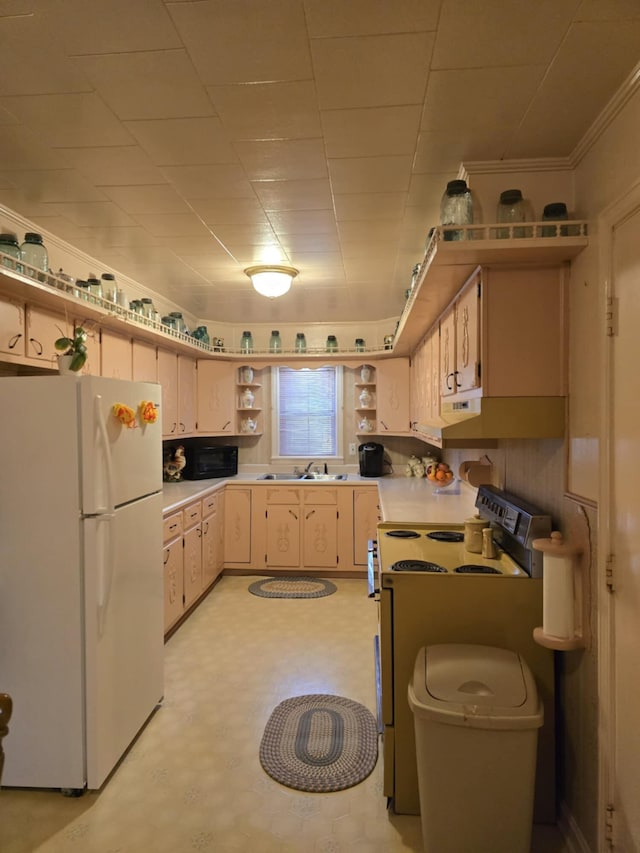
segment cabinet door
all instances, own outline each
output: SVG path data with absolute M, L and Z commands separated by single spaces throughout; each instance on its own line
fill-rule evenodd
M 17 356 L 25 356 L 25 307 L 23 303 L 3 297 L 0 301 L 0 352 Z
M 101 330 L 101 376 L 129 380 L 133 379 L 132 368 L 132 348 L 131 339 L 114 333 L 108 330 Z
M 299 505 L 275 504 L 269 506 L 267 512 L 267 529 L 266 534 L 267 546 L 266 563 L 268 567 L 277 567 L 298 568 L 300 564 L 300 534 L 301 524 L 300 520 L 301 510 Z
M 57 368 L 57 354 L 54 347 L 55 340 L 61 336 L 71 334 L 71 325 L 64 316 L 53 312 L 27 305 L 26 339 L 26 354 L 28 358 L 41 362 L 43 366 Z
M 302 568 L 336 568 L 338 560 L 337 551 L 337 534 L 338 514 L 335 506 L 318 504 L 313 506 L 308 505 L 301 508 L 303 515 L 303 543 Z
M 236 417 L 236 397 L 235 368 L 232 364 L 220 361 L 210 360 L 199 360 L 197 372 L 197 389 L 196 393 L 197 407 L 197 432 L 212 434 L 234 434 Z
M 184 537 L 184 605 L 186 609 L 193 603 L 202 591 L 203 587 L 202 562 L 202 527 L 200 523 L 185 532 Z
M 244 488 L 226 487 L 224 498 L 225 505 L 224 520 L 224 560 L 228 563 L 249 563 L 251 559 L 251 488 Z
M 176 437 L 178 427 L 178 369 L 177 354 L 163 349 L 158 349 L 157 359 L 158 379 L 162 388 L 162 406 L 161 408 L 163 437 Z
M 216 579 L 220 574 L 222 570 L 222 552 L 220 534 L 221 525 L 217 510 L 203 519 L 202 526 L 202 566 L 203 588 L 208 588 Z
M 474 280 L 463 292 L 456 301 L 455 310 L 455 360 L 456 380 L 453 384 L 459 392 L 471 390 L 480 386 L 479 366 L 480 354 L 480 294 L 478 281 Z
M 368 540 L 376 538 L 379 515 L 378 493 L 377 488 L 354 488 L 353 495 L 353 514 L 354 520 L 353 543 L 353 564 L 365 566 L 367 562 L 367 554 Z
M 140 341 L 133 340 L 132 345 L 132 377 L 134 381 L 157 382 L 157 355 L 155 345 Z
M 458 392 L 455 373 L 455 311 L 453 305 L 443 316 L 440 321 L 440 350 L 439 357 L 440 373 L 439 392 L 440 396 L 445 397 Z
M 165 632 L 179 619 L 183 612 L 183 541 L 181 536 L 165 545 L 163 550 L 164 558 L 164 628 Z
M 408 433 L 410 428 L 409 381 L 409 361 L 405 358 L 398 358 L 378 362 L 376 368 L 377 426 L 378 432 Z
M 179 394 L 178 409 L 178 435 L 192 435 L 195 430 L 195 400 L 196 378 L 196 360 L 186 356 L 178 355 L 178 390 Z

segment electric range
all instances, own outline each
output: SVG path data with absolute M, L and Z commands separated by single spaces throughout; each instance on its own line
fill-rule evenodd
M 384 792 L 397 814 L 419 814 L 414 722 L 406 694 L 420 647 L 443 643 L 472 643 L 507 648 L 522 654 L 534 674 L 546 717 L 539 734 L 534 815 L 536 822 L 555 823 L 554 654 L 533 641 L 533 629 L 542 623 L 542 581 L 531 542 L 535 535 L 550 536 L 551 519 L 536 508 L 507 493 L 484 485 L 478 492 L 476 507 L 491 527 L 497 551 L 494 559 L 467 551 L 464 546 L 464 524 L 412 523 L 380 522 L 369 557 L 369 593 L 378 606 L 378 635 L 375 639 L 380 728 L 383 736 Z

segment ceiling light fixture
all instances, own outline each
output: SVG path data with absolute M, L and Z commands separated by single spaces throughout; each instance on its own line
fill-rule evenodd
M 245 274 L 251 279 L 253 286 L 257 292 L 266 297 L 273 298 L 283 295 L 290 289 L 293 279 L 297 276 L 299 271 L 293 267 L 277 265 L 258 265 L 244 269 Z

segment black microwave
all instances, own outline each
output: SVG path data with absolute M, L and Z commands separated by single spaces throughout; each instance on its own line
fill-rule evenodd
M 238 447 L 230 445 L 214 445 L 210 439 L 192 439 L 184 441 L 185 457 L 186 462 L 183 472 L 183 478 L 191 480 L 231 477 L 237 474 L 238 464 Z

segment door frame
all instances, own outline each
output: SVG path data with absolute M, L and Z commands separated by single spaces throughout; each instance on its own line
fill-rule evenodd
M 599 303 L 603 334 L 602 363 L 600 373 L 600 438 L 601 444 L 598 507 L 597 590 L 599 726 L 598 750 L 599 766 L 598 795 L 598 850 L 604 853 L 610 849 L 607 840 L 607 806 L 614 805 L 616 745 L 615 640 L 615 597 L 607 587 L 607 572 L 610 567 L 609 559 L 613 551 L 612 539 L 613 521 L 611 507 L 614 436 L 610 414 L 613 405 L 612 382 L 613 358 L 613 342 L 615 335 L 615 316 L 613 274 L 614 246 L 613 231 L 640 208 L 640 181 L 621 197 L 604 209 L 598 217 L 598 269 Z M 613 334 L 607 333 L 612 307 L 614 328 Z

